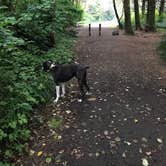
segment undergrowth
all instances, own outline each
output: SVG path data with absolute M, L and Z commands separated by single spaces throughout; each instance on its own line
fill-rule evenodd
M 49 75 L 41 71 L 41 65 L 43 61 L 50 59 L 58 62 L 59 63 L 67 63 L 73 60 L 73 54 L 71 49 L 75 39 L 71 32 L 67 29 L 75 26 L 77 22 L 81 19 L 82 11 L 77 5 L 77 7 L 69 0 L 41 0 L 40 2 L 36 0 L 16 1 L 12 0 L 5 3 L 0 1 L 1 5 L 0 10 L 0 82 L 0 156 L 0 166 L 7 166 L 7 163 L 15 162 L 17 155 L 22 152 L 24 146 L 31 134 L 31 133 L 28 127 L 29 119 L 34 107 L 47 102 L 50 100 L 53 87 L 53 80 Z

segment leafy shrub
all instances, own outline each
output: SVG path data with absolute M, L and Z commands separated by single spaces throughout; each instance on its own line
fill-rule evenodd
M 0 161 L 8 161 L 15 158 L 14 155 L 22 151 L 25 143 L 28 139 L 30 135 L 30 132 L 28 128 L 29 118 L 34 106 L 47 102 L 51 99 L 51 95 L 53 87 L 53 81 L 49 75 L 40 71 L 41 70 L 36 68 L 44 61 L 50 59 L 55 60 L 60 63 L 67 63 L 71 61 L 73 57 L 71 50 L 74 38 L 67 33 L 66 28 L 75 25 L 76 23 L 81 17 L 82 10 L 73 5 L 70 0 L 59 0 L 55 1 L 49 0 L 41 0 L 39 3 L 34 0 L 30 0 L 26 3 L 21 2 L 19 9 L 17 5 L 16 11 L 6 11 L 7 6 L 3 8 L 0 17 L 0 95 L 0 148 Z M 13 6 L 15 5 L 16 1 L 11 1 Z

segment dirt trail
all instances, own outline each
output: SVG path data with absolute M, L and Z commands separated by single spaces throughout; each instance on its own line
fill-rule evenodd
M 160 34 L 144 34 L 138 33 L 134 36 L 126 36 L 122 33 L 118 36 L 111 36 L 111 29 L 103 29 L 101 38 L 98 35 L 98 31 L 93 28 L 92 36 L 88 37 L 87 29 L 83 28 L 79 34 L 79 40 L 76 46 L 75 51 L 78 56 L 78 61 L 83 64 L 90 66 L 88 77 L 88 81 L 91 88 L 91 94 L 87 96 L 87 100 L 83 103 L 76 102 L 78 88 L 75 83 L 70 83 L 69 94 L 66 98 L 60 101 L 58 106 L 50 106 L 43 114 L 49 113 L 48 117 L 61 116 L 65 119 L 58 132 L 61 135 L 56 137 L 54 131 L 49 129 L 45 121 L 45 125 L 40 127 L 40 135 L 38 130 L 36 135 L 32 141 L 31 149 L 35 151 L 29 156 L 24 158 L 24 166 L 30 166 L 34 165 L 39 166 L 45 166 L 49 165 L 54 166 L 116 166 L 140 166 L 147 163 L 151 166 L 166 166 L 166 68 L 160 59 L 156 52 L 156 46 L 160 40 Z M 50 163 L 46 163 L 46 159 L 49 155 L 52 159 Z M 44 153 L 38 158 L 37 154 L 40 150 Z

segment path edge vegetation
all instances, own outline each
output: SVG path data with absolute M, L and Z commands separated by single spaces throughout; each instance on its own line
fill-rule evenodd
M 77 22 L 81 20 L 83 11 L 78 4 L 70 0 L 28 0 L 18 1 L 12 0 L 10 1 L 6 0 L 4 1 L 0 1 L 0 66 L 0 87 L 1 85 L 0 94 L 0 166 L 7 166 L 16 161 L 18 156 L 22 151 L 31 134 L 31 133 L 28 127 L 30 118 L 34 108 L 37 106 L 48 102 L 51 98 L 54 88 L 53 80 L 49 75 L 41 71 L 41 65 L 43 61 L 50 59 L 60 63 L 70 63 L 73 59 L 73 53 L 71 49 L 73 44 L 75 43 L 75 34 L 76 36 L 75 27 Z

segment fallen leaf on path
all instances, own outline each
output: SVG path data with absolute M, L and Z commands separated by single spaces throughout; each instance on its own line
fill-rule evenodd
M 157 137 L 157 142 L 161 144 L 163 143 L 162 139 L 158 138 Z
M 94 97 L 92 98 L 88 98 L 88 101 L 96 101 L 96 98 Z
M 125 151 L 122 155 L 123 158 L 126 158 L 126 154 Z
M 37 154 L 38 158 L 39 157 L 43 154 L 43 151 L 39 151 Z
M 142 137 L 141 141 L 142 139 L 142 141 L 147 143 L 148 142 L 147 138 L 143 137 Z
M 97 156 L 95 157 L 97 157 L 101 156 L 100 155 L 97 151 L 95 155 Z
M 104 133 L 105 137 L 106 136 L 109 134 L 108 130 L 105 130 Z
M 29 152 L 30 157 L 31 156 L 34 155 L 35 151 L 31 149 Z
M 125 91 L 128 92 L 130 90 L 126 88 Z
M 138 123 L 138 119 L 134 119 L 134 122 L 137 123 Z
M 149 151 L 150 152 L 146 152 L 146 155 L 149 156 L 153 153 Z
M 60 154 L 64 153 L 65 150 L 63 149 L 59 151 L 59 155 Z
M 144 166 L 148 166 L 149 164 L 148 160 L 145 158 L 143 158 L 142 161 L 142 165 Z
M 93 156 L 93 153 L 89 153 L 88 156 L 91 157 Z
M 133 140 L 134 143 L 138 143 L 138 140 L 136 139 Z
M 157 119 L 159 122 L 161 120 L 159 116 Z
M 65 160 L 62 164 L 64 165 L 62 166 L 67 166 L 68 162 L 66 161 Z
M 126 141 L 123 142 L 130 146 L 132 144 L 130 142 Z
M 69 114 L 72 112 L 70 110 L 66 110 L 66 113 Z
M 142 148 L 139 148 L 139 153 L 143 154 L 141 153 L 143 153 Z
M 120 137 L 116 137 L 115 140 L 116 142 L 120 142 L 121 140 L 121 138 Z
M 42 146 L 46 146 L 45 142 L 44 144 L 43 142 Z
M 83 132 L 85 133 L 89 130 L 84 129 Z

